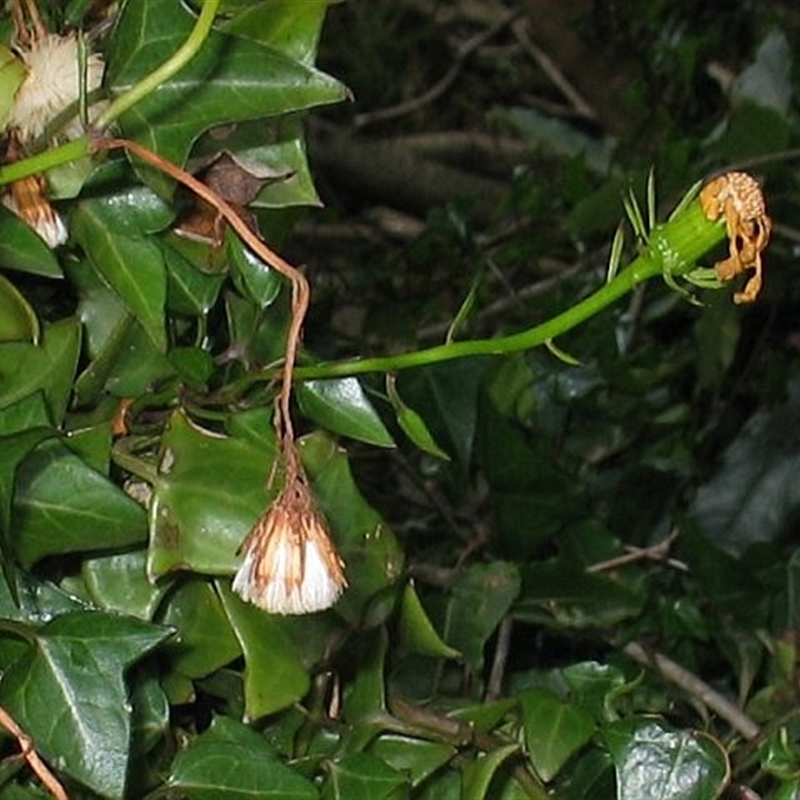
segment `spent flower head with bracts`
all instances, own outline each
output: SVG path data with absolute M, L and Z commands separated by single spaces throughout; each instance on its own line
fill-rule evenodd
M 288 615 L 310 613 L 328 608 L 334 604 L 347 584 L 344 572 L 344 564 L 335 547 L 303 475 L 299 474 L 292 477 L 269 509 L 257 522 L 241 546 L 244 560 L 233 580 L 233 589 L 245 600 L 269 612 Z
M 17 93 L 9 115 L 9 126 L 16 129 L 21 143 L 25 145 L 42 136 L 57 117 L 80 99 L 82 83 L 88 93 L 98 90 L 102 82 L 104 70 L 103 58 L 97 53 L 87 54 L 83 75 L 77 35 L 72 33 L 65 36 L 50 34 L 33 40 L 29 46 L 18 48 L 19 55 L 27 67 L 28 72 Z M 69 139 L 79 136 L 82 132 L 77 116 L 66 123 L 60 134 Z M 100 107 L 96 104 L 90 112 L 90 117 L 98 115 Z
M 74 33 L 63 36 L 47 33 L 36 11 L 33 21 L 33 34 L 25 27 L 22 13 L 15 14 L 17 46 L 16 50 L 26 69 L 26 74 L 16 93 L 8 114 L 7 127 L 8 140 L 5 161 L 9 163 L 24 157 L 29 146 L 46 133 L 53 133 L 58 138 L 74 139 L 84 132 L 77 114 L 66 120 L 58 131 L 49 130 L 59 116 L 75 106 L 84 90 L 87 95 L 100 87 L 105 65 L 100 54 L 88 54 L 82 60 L 78 36 Z M 2 202 L 36 231 L 51 248 L 65 243 L 69 234 L 64 223 L 47 199 L 47 185 L 43 176 L 33 175 L 13 183 L 2 196 Z M 89 120 L 96 118 L 105 103 L 96 103 L 88 112 Z M 36 5 L 29 5 L 32 14 Z

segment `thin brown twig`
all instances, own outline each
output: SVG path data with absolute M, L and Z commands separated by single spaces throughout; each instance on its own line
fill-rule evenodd
M 552 58 L 530 39 L 528 32 L 528 20 L 516 20 L 512 26 L 512 31 L 522 47 L 534 60 L 570 104 L 576 113 L 580 116 L 592 120 L 597 119 L 595 111 L 566 77 Z
M 759 735 L 761 727 L 733 703 L 706 683 L 699 677 L 665 655 L 649 648 L 637 641 L 631 641 L 622 648 L 624 653 L 639 664 L 655 669 L 668 681 L 674 684 L 691 696 L 699 700 L 715 712 L 745 739 L 753 739 Z
M 467 59 L 484 44 L 495 36 L 514 21 L 522 12 L 517 10 L 508 13 L 488 29 L 471 38 L 460 47 L 450 68 L 444 76 L 422 95 L 389 107 L 359 114 L 354 118 L 354 126 L 359 129 L 375 123 L 396 119 L 414 112 L 438 99 L 451 87 L 458 77 Z
M 687 565 L 676 559 L 667 558 L 671 546 L 677 537 L 680 530 L 674 528 L 667 537 L 660 541 L 643 548 L 630 546 L 625 548 L 627 553 L 604 561 L 593 563 L 584 570 L 589 573 L 595 573 L 607 571 L 644 560 L 653 560 L 664 561 L 676 569 L 683 571 L 688 571 Z
M 93 141 L 94 151 L 108 151 L 116 149 L 124 149 L 163 172 L 188 188 L 200 198 L 210 204 L 241 238 L 249 248 L 292 283 L 292 316 L 287 337 L 281 390 L 276 411 L 276 425 L 286 461 L 287 479 L 301 471 L 294 445 L 294 434 L 290 411 L 293 371 L 300 343 L 303 323 L 310 303 L 310 285 L 305 275 L 266 245 L 229 202 L 188 172 L 143 146 L 131 140 L 98 136 Z
M 23 731 L 12 717 L 4 708 L 0 707 L 0 725 L 16 739 L 19 745 L 22 756 L 47 790 L 58 800 L 69 800 L 69 796 L 64 788 L 35 750 L 31 737 Z
M 485 700 L 489 701 L 499 699 L 502 695 L 502 689 L 510 648 L 514 620 L 510 615 L 503 618 L 499 626 L 494 656 L 485 694 Z
M 471 744 L 488 754 L 511 742 L 494 734 L 478 730 L 472 724 L 456 718 L 438 713 L 434 710 L 413 704 L 395 695 L 389 698 L 390 714 L 383 714 L 374 718 L 376 722 L 382 722 L 385 726 L 398 732 L 418 737 L 444 741 L 458 748 Z M 549 796 L 545 788 L 527 764 L 513 762 L 512 773 L 528 796 L 537 800 L 545 800 Z

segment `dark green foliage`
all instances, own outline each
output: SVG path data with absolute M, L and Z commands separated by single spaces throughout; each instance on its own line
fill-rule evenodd
M 504 61 L 520 42 L 498 28 L 503 57 L 490 50 L 469 62 L 440 113 L 440 127 L 468 124 L 532 144 L 505 182 L 504 201 L 487 223 L 466 199 L 432 211 L 423 229 L 399 248 L 362 242 L 343 250 L 291 240 L 308 264 L 315 295 L 300 364 L 294 406 L 301 458 L 346 567 L 348 587 L 334 609 L 297 618 L 266 614 L 230 590 L 242 540 L 275 495 L 274 399 L 289 317 L 289 293 L 284 279 L 226 230 L 216 244 L 175 234 L 197 208 L 171 180 L 120 151 L 59 166 L 50 174 L 54 200 L 70 228 L 68 244 L 52 251 L 14 213 L 0 209 L 0 701 L 75 798 L 277 798 L 356 800 L 467 798 L 590 800 L 713 800 L 751 785 L 764 799 L 785 800 L 800 790 L 800 636 L 798 369 L 791 241 L 798 196 L 792 54 L 799 27 L 789 6 L 597 2 L 579 16 L 581 40 L 629 78 L 613 143 L 589 126 L 545 116 L 519 95 L 544 91 L 540 74 Z M 209 169 L 223 153 L 259 180 L 247 204 L 266 239 L 286 243 L 299 207 L 320 204 L 305 153 L 304 115 L 349 96 L 343 83 L 314 66 L 326 11 L 331 31 L 321 50 L 327 67 L 373 107 L 421 94 L 451 63 L 445 29 L 475 33 L 475 20 L 436 23 L 421 5 L 360 0 L 329 9 L 326 0 L 223 0 L 213 31 L 190 63 L 119 118 L 119 132 L 194 170 Z M 648 249 L 648 169 L 655 167 L 659 221 L 704 174 L 755 155 L 771 213 L 782 227 L 766 256 L 765 290 L 753 308 L 734 307 L 728 290 L 679 293 L 655 279 L 542 348 L 355 375 L 334 358 L 419 351 L 434 342 L 509 335 L 569 309 L 603 285 L 611 239 L 632 191 L 644 222 L 612 273 Z M 185 4 L 164 0 L 127 0 L 99 42 L 108 63 L 104 89 L 119 97 L 181 46 L 194 24 Z M 0 800 L 46 796 L 9 737 L 2 744 Z M 102 3 L 41 1 L 49 24 L 91 27 Z M 707 76 L 713 59 L 732 71 L 727 98 Z M 340 337 L 337 313 L 344 310 L 363 323 Z M 429 122 L 424 113 L 396 123 L 412 133 Z

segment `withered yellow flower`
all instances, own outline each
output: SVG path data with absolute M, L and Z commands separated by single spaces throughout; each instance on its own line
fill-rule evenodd
M 734 303 L 752 303 L 759 294 L 762 284 L 762 261 L 761 254 L 768 244 L 772 228 L 772 221 L 767 212 L 763 194 L 757 181 L 748 174 L 734 171 L 723 174 L 706 184 L 700 192 L 699 201 L 705 217 L 713 222 L 724 217 L 729 243 L 729 257 L 716 263 L 714 268 L 718 278 L 724 282 L 750 270 L 754 270 L 743 290 L 734 294 Z
M 270 508 L 257 522 L 240 547 L 245 559 L 233 579 L 233 589 L 245 600 L 271 613 L 284 614 L 305 614 L 326 609 L 335 603 L 347 584 L 344 572 L 344 564 L 335 547 L 307 486 L 301 478 L 296 478 L 287 485 Z

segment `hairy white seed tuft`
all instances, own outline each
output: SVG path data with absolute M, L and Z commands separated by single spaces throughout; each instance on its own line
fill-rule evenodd
M 77 37 L 73 34 L 61 36 L 50 34 L 37 41 L 29 48 L 21 48 L 19 54 L 29 71 L 18 91 L 9 116 L 9 126 L 18 129 L 20 140 L 24 145 L 42 135 L 54 118 L 78 100 L 80 96 L 81 77 Z M 91 54 L 87 57 L 86 72 L 86 88 L 89 93 L 101 86 L 104 69 L 103 59 L 97 54 Z M 74 118 L 62 131 L 67 138 L 74 138 L 81 133 L 78 119 Z M 95 115 L 99 109 L 95 106 Z
M 284 614 L 305 614 L 327 609 L 337 601 L 346 585 L 342 562 L 304 484 L 300 483 L 285 490 L 255 526 L 242 545 L 244 560 L 233 580 L 233 589 L 245 600 L 271 613 Z

